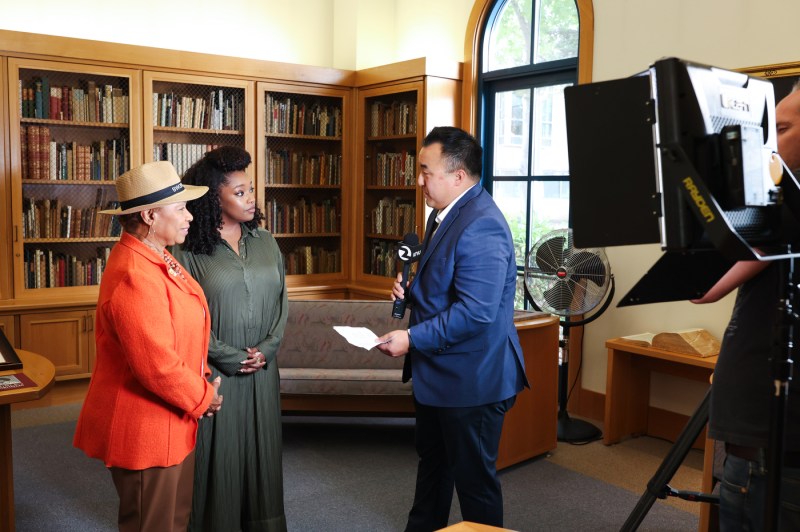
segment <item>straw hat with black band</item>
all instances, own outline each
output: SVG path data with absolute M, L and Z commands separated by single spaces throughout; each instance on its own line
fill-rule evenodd
M 117 215 L 128 214 L 179 202 L 187 202 L 203 196 L 208 190 L 207 186 L 184 185 L 172 164 L 168 161 L 158 161 L 144 164 L 130 170 L 119 177 L 116 182 L 116 190 L 120 204 L 118 208 L 99 211 L 99 213 Z

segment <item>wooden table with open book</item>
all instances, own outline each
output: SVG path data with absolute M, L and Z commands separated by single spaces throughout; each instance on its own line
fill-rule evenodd
M 607 340 L 608 357 L 603 444 L 608 445 L 618 442 L 626 436 L 647 434 L 650 391 L 650 372 L 658 372 L 709 383 L 717 360 L 717 356 L 699 356 L 673 352 L 616 338 Z
M 8 387 L 0 386 L 0 473 L 0 528 L 0 532 L 15 531 L 15 526 L 13 479 L 12 439 L 11 426 L 11 403 L 33 400 L 41 398 L 52 388 L 55 378 L 55 367 L 47 358 L 34 353 L 22 350 L 15 350 L 23 365 L 22 369 L 16 369 L 0 371 L 0 382 L 8 382 Z M 10 376 L 14 379 L 3 379 Z

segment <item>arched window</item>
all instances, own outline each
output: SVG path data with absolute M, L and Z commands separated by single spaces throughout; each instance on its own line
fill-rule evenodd
M 553 229 L 569 227 L 569 177 L 563 88 L 577 83 L 580 28 L 577 0 L 496 0 L 488 3 L 474 60 L 477 73 L 476 132 L 484 147 L 484 184 L 506 216 L 514 238 L 518 269 L 522 274 L 527 250 L 543 235 Z M 517 307 L 524 306 L 521 276 L 518 283 Z

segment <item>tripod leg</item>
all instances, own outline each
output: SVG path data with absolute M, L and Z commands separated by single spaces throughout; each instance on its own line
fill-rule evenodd
M 665 496 L 667 485 L 682 463 L 691 448 L 692 444 L 697 438 L 708 421 L 710 394 L 709 390 L 698 408 L 691 417 L 648 485 L 646 490 L 622 527 L 620 531 L 635 531 L 641 523 L 657 497 Z
M 780 333 L 770 363 L 774 389 L 770 399 L 770 410 L 767 455 L 767 471 L 766 504 L 764 520 L 764 531 L 778 530 L 780 507 L 780 498 L 785 429 L 787 421 L 787 405 L 789 383 L 792 379 L 793 367 L 792 353 L 794 346 L 794 331 L 797 320 L 793 307 L 795 281 L 794 280 L 794 258 L 779 261 L 781 284 L 779 314 L 781 318 Z

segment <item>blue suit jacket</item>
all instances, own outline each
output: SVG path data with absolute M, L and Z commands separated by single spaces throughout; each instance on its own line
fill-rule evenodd
M 408 292 L 411 307 L 410 328 L 414 349 L 407 355 L 404 380 L 412 374 L 415 399 L 424 405 L 450 407 L 478 406 L 511 398 L 528 384 L 524 371 L 522 351 L 513 321 L 515 288 L 517 275 L 512 237 L 506 221 L 493 198 L 478 184 L 460 198 L 445 218 L 432 239 L 425 235 L 427 244 Z

